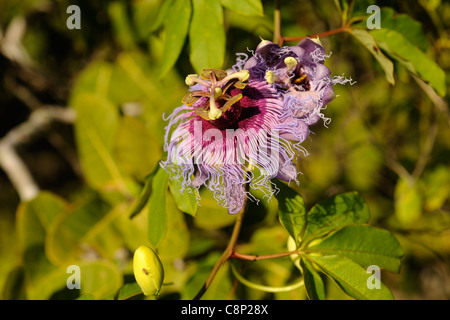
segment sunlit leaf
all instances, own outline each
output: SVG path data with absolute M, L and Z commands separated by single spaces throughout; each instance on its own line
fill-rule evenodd
M 415 20 L 407 14 L 399 14 L 395 12 L 392 8 L 387 7 L 383 7 L 380 12 L 380 26 L 384 29 L 389 29 L 394 30 L 401 34 L 410 42 L 415 44 L 421 51 L 426 51 L 428 47 L 428 42 L 421 23 Z
M 166 234 L 167 228 L 167 196 L 169 175 L 164 169 L 160 167 L 153 178 L 152 185 L 152 192 L 149 200 L 148 213 L 148 236 L 149 240 L 154 247 L 157 247 Z
M 45 253 L 45 243 L 47 234 L 53 223 L 60 217 L 66 213 L 67 205 L 64 200 L 55 195 L 48 192 L 41 192 L 31 201 L 22 203 L 18 208 L 17 213 L 17 224 L 16 224 L 19 249 L 22 254 L 22 258 L 24 262 L 25 271 L 28 275 L 28 279 L 32 282 L 40 276 L 52 270 L 53 268 Z
M 311 300 L 325 300 L 325 289 L 324 284 L 322 279 L 318 273 L 307 259 L 300 259 L 300 265 L 302 269 L 305 288 L 307 293 L 308 298 Z
M 189 249 L 190 239 L 190 234 L 185 220 L 185 216 L 177 207 L 173 198 L 167 190 L 166 199 L 166 232 L 164 237 L 161 241 L 158 247 L 158 254 L 164 263 L 165 260 L 171 260 L 184 258 Z M 166 281 L 170 282 L 169 277 Z
M 303 237 L 303 241 L 314 239 L 329 232 L 350 224 L 360 224 L 368 222 L 370 216 L 368 208 L 363 198 L 356 192 L 349 192 L 330 197 L 313 206 L 307 215 L 307 223 Z
M 118 293 L 117 300 L 124 300 L 129 299 L 142 293 L 142 291 L 139 285 L 135 282 L 131 283 L 128 283 L 123 286 L 119 291 Z
M 92 230 L 110 211 L 110 206 L 101 200 L 97 199 L 93 199 L 79 205 L 64 214 L 59 216 L 54 222 L 48 232 L 46 239 L 46 251 L 49 258 L 52 262 L 58 265 L 67 265 L 67 263 L 78 260 L 83 251 L 82 244 L 84 239 Z
M 130 193 L 130 188 L 129 181 L 124 175 L 113 156 L 112 152 L 119 123 L 119 116 L 117 108 L 108 100 L 101 96 L 92 94 L 83 94 L 76 97 L 72 104 L 77 114 L 75 125 L 75 134 L 83 172 L 89 184 L 95 188 L 103 189 L 107 187 L 114 187 L 124 193 Z
M 445 73 L 437 63 L 413 44 L 406 39 L 404 35 L 394 30 L 384 29 L 380 29 L 374 30 L 371 33 L 381 48 L 387 52 L 388 54 L 401 63 L 411 72 L 417 75 L 430 84 L 436 91 L 439 95 L 444 96 L 446 92 L 446 78 Z
M 395 215 L 402 224 L 406 226 L 411 226 L 422 214 L 422 198 L 420 192 L 418 183 L 414 183 L 412 184 L 405 180 L 400 178 L 397 183 L 395 189 L 394 198 L 395 196 Z
M 173 66 L 177 60 L 187 36 L 191 14 L 191 0 L 175 0 L 171 5 L 164 21 L 164 29 L 165 33 L 164 46 L 164 53 L 161 65 L 160 73 L 160 77 L 163 77 Z
M 192 188 L 184 190 L 183 191 L 180 179 L 169 179 L 169 185 L 170 191 L 172 195 L 179 210 L 186 213 L 191 214 L 189 215 L 195 216 L 197 211 L 198 206 L 196 190 Z
M 403 251 L 395 237 L 388 231 L 364 225 L 351 225 L 343 228 L 334 233 L 329 237 L 319 243 L 308 248 L 308 251 L 316 252 L 325 255 L 339 255 L 344 256 L 352 260 L 365 267 L 372 265 L 376 265 L 394 272 L 398 272 L 400 268 L 401 263 L 400 259 L 403 254 Z
M 189 32 L 190 46 L 191 50 L 190 55 L 190 60 L 197 73 L 200 73 L 203 68 L 221 68 L 223 64 L 225 53 L 225 33 L 223 23 L 223 10 L 218 0 L 193 0 L 193 14 Z
M 303 199 L 296 191 L 287 186 L 283 183 L 279 181 L 275 181 L 276 185 L 280 190 L 276 195 L 277 200 L 278 198 L 279 210 L 279 218 L 282 225 L 284 226 L 291 236 L 299 245 L 299 237 L 302 230 L 305 227 L 306 211 Z
M 80 281 L 81 295 L 91 295 L 96 299 L 112 299 L 117 291 L 122 286 L 123 280 L 120 271 L 111 262 L 103 261 L 96 261 L 92 262 L 84 262 L 79 264 L 81 277 Z
M 263 14 L 263 6 L 261 2 L 261 0 L 220 0 L 223 6 L 243 15 L 254 16 L 262 16 Z
M 199 206 L 197 210 L 196 218 L 194 222 L 197 226 L 201 228 L 212 229 L 218 229 L 232 224 L 236 219 L 236 215 L 230 215 L 225 207 L 217 203 L 217 202 L 213 197 L 213 193 L 207 189 L 201 189 L 200 192 L 201 199 L 199 202 Z
M 383 54 L 377 44 L 372 34 L 365 30 L 361 29 L 353 28 L 348 31 L 351 35 L 355 37 L 375 58 L 379 63 L 385 73 L 386 79 L 390 84 L 395 84 L 394 75 L 394 67 L 392 61 Z
M 114 155 L 120 168 L 127 174 L 138 180 L 142 181 L 145 177 L 157 164 L 162 155 L 162 149 L 150 131 L 141 120 L 134 117 L 129 117 L 125 116 L 120 119 L 114 150 Z
M 380 289 L 375 288 L 369 289 L 367 282 L 371 274 L 366 272 L 367 270 L 351 260 L 347 258 L 339 256 L 323 256 L 305 255 L 305 258 L 316 263 L 323 273 L 330 277 L 344 292 L 355 299 L 366 300 L 392 300 L 393 296 L 387 287 L 382 283 L 380 283 Z

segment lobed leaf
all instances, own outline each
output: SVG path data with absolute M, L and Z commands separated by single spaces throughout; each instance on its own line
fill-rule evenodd
M 343 228 L 334 233 L 330 236 L 319 243 L 312 246 L 306 250 L 326 255 L 339 255 L 350 259 L 365 267 L 372 265 L 376 265 L 394 272 L 398 272 L 400 268 L 401 263 L 400 259 L 403 255 L 403 251 L 400 245 L 394 236 L 388 231 L 365 225 L 351 225 Z
M 386 79 L 389 83 L 393 85 L 395 84 L 394 75 L 394 66 L 391 60 L 384 55 L 381 51 L 372 34 L 365 30 L 356 28 L 353 28 L 348 31 L 351 35 L 357 39 L 375 58 L 379 63 L 385 73 Z
M 370 290 L 367 283 L 370 276 L 365 269 L 358 264 L 347 258 L 340 256 L 326 256 L 304 255 L 305 258 L 313 262 L 343 290 L 347 294 L 355 299 L 366 300 L 392 300 L 393 296 L 389 290 L 384 284 L 380 283 L 380 289 L 374 288 Z
M 324 235 L 330 232 L 350 224 L 355 224 L 368 223 L 370 216 L 368 208 L 363 198 L 356 192 L 346 192 L 348 193 L 339 194 L 329 198 L 317 204 L 308 212 L 307 219 L 307 223 L 303 237 L 303 241 L 309 241 Z
M 410 72 L 417 75 L 432 86 L 440 96 L 444 96 L 446 92 L 446 83 L 445 72 L 429 57 L 416 46 L 407 39 L 404 35 L 397 31 L 388 29 L 378 29 L 371 32 L 372 35 L 379 45 L 387 54 L 395 59 L 405 66 Z

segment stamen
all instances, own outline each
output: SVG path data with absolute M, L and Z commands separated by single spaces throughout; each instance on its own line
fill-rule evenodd
M 208 88 L 212 87 L 211 86 L 211 84 L 199 78 L 197 74 L 189 74 L 185 79 L 185 81 L 186 85 L 191 86 L 196 85 L 194 84 L 198 83 Z
M 218 86 L 221 86 L 225 84 L 232 79 L 237 79 L 242 82 L 247 82 L 250 76 L 250 75 L 249 71 L 244 69 L 245 70 L 241 70 L 238 72 L 233 73 L 227 76 L 217 83 Z
M 292 72 L 298 64 L 298 61 L 293 57 L 287 57 L 284 59 L 285 65 L 286 63 L 287 70 L 288 72 Z
M 210 109 L 208 113 L 208 117 L 212 120 L 216 120 L 220 118 L 222 116 L 222 112 L 221 110 L 217 108 L 215 100 L 215 92 L 216 92 L 215 90 L 211 92 L 210 103 Z
M 267 70 L 265 76 L 266 81 L 270 84 L 274 84 L 275 82 L 279 82 L 280 80 L 274 73 L 272 70 Z

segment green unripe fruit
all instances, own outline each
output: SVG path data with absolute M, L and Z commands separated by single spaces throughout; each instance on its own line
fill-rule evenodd
M 133 259 L 133 266 L 134 274 L 136 281 L 139 285 L 143 291 L 144 295 L 157 297 L 159 294 L 163 283 L 164 275 L 164 271 L 163 266 L 159 258 L 155 252 L 147 246 L 142 245 L 136 249 Z

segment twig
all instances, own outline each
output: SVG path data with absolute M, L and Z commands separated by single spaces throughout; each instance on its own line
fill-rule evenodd
M 282 38 L 283 40 L 281 33 L 281 6 L 280 1 L 282 0 L 275 0 L 274 19 L 274 31 L 273 42 L 278 44 L 281 46 L 283 41 Z
M 226 248 L 216 263 L 209 275 L 205 283 L 197 294 L 193 299 L 195 300 L 199 300 L 210 286 L 218 271 L 223 264 L 233 255 L 235 246 L 238 238 L 247 204 L 247 197 L 245 200 L 243 207 L 239 213 L 237 213 L 238 216 L 234 226 L 230 240 Z
M 230 258 L 237 259 L 253 261 L 263 260 L 286 257 L 295 254 L 299 254 L 299 250 L 294 250 L 294 251 L 278 253 L 274 254 L 264 255 L 252 255 L 242 254 L 238 252 L 233 252 Z
M 345 25 L 339 28 L 312 35 L 309 35 L 297 37 L 281 37 L 280 39 L 281 45 L 286 41 L 300 41 L 306 38 L 317 38 L 324 37 L 344 32 L 349 30 L 350 28 Z
M 24 201 L 32 199 L 39 192 L 39 188 L 25 164 L 16 152 L 15 147 L 28 141 L 33 137 L 44 130 L 54 121 L 59 121 L 65 123 L 73 123 L 75 117 L 75 113 L 72 109 L 57 107 L 48 107 L 38 109 L 32 112 L 28 120 L 9 131 L 0 141 L 0 165 L 8 176 L 11 182 L 19 194 L 20 198 Z

